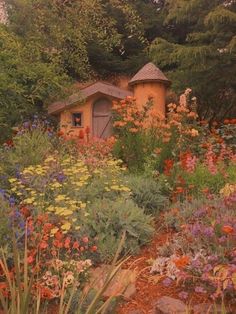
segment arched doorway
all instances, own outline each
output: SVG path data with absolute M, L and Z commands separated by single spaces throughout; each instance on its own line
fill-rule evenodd
M 112 134 L 112 114 L 111 110 L 112 108 L 112 104 L 110 100 L 106 98 L 99 98 L 98 100 L 94 102 L 93 107 L 93 136 L 99 138 L 107 138 L 111 136 Z

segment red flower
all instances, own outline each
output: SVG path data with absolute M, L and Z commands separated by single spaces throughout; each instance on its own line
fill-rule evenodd
M 52 290 L 46 287 L 42 287 L 41 285 L 40 290 L 40 292 L 41 298 L 46 299 L 50 299 L 54 298 L 54 294 Z
M 84 132 L 85 131 L 81 130 L 79 132 L 79 137 L 80 139 L 84 139 Z
M 7 140 L 5 143 L 5 145 L 9 147 L 13 147 L 14 145 L 13 141 L 10 139 L 11 140 Z
M 173 167 L 174 163 L 174 161 L 170 159 L 166 159 L 164 162 L 164 174 L 166 175 L 170 175 L 170 172 Z
M 46 233 L 50 232 L 53 227 L 54 226 L 50 223 L 45 223 L 43 227 L 44 234 L 45 233 Z
M 59 231 L 58 230 L 55 234 L 55 238 L 58 240 L 62 240 L 63 238 L 63 234 Z
M 60 131 L 58 131 L 57 135 L 60 137 L 64 135 L 64 132 Z
M 65 240 L 64 245 L 65 248 L 69 249 L 70 247 L 70 242 L 71 240 L 68 236 Z
M 23 206 L 20 210 L 20 211 L 25 218 L 28 218 L 30 215 L 30 211 L 27 207 Z
M 79 242 L 77 241 L 76 240 L 73 244 L 72 248 L 74 249 L 78 249 L 79 247 Z
M 58 248 L 62 248 L 63 247 L 63 243 L 58 240 L 54 240 L 53 243 L 54 246 Z
M 97 251 L 97 246 L 92 246 L 91 249 L 92 253 L 93 252 Z
M 88 237 L 83 237 L 82 240 L 84 243 L 88 243 L 89 241 Z
M 45 249 L 49 246 L 48 245 L 45 241 L 43 241 L 39 244 L 39 248 L 41 249 Z
M 33 263 L 34 259 L 34 258 L 31 254 L 27 259 L 28 263 L 31 264 Z

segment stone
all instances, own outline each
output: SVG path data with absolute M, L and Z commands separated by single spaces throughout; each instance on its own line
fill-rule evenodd
M 187 306 L 181 301 L 177 299 L 171 298 L 173 297 L 164 296 L 160 298 L 155 302 L 155 314 L 186 314 L 187 312 Z
M 126 299 L 131 298 L 136 292 L 135 281 L 136 283 L 137 272 L 132 270 L 126 269 L 120 269 L 111 281 L 107 288 L 103 294 L 103 298 L 108 298 L 112 296 L 116 297 L 118 296 L 122 296 Z M 100 290 L 104 285 L 107 275 L 110 270 L 110 265 L 103 265 L 96 268 L 91 271 L 90 276 L 91 274 L 90 282 L 87 288 L 92 288 L 96 290 Z
M 210 314 L 221 314 L 222 312 L 221 306 L 212 304 L 210 303 L 203 303 L 201 304 L 195 305 L 193 308 L 193 313 L 196 314 L 201 314 L 205 313 Z

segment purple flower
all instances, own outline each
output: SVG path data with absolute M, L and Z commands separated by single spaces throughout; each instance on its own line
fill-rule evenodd
M 188 297 L 188 293 L 184 291 L 181 291 L 178 295 L 180 298 L 186 300 Z
M 217 262 L 218 261 L 218 257 L 216 255 L 212 255 L 208 257 L 208 261 L 211 263 Z
M 59 183 L 63 183 L 61 182 L 65 181 L 66 177 L 63 173 L 59 173 L 57 176 L 57 179 Z
M 223 236 L 219 238 L 219 242 L 220 244 L 224 244 L 227 240 L 227 237 L 225 236 Z
M 212 265 L 208 264 L 206 266 L 205 264 L 203 271 L 205 272 L 209 272 L 213 269 Z
M 167 287 L 172 284 L 173 280 L 167 277 L 168 278 L 165 278 L 162 282 L 163 285 Z
M 27 121 L 23 123 L 23 127 L 25 128 L 29 128 L 30 124 L 29 121 Z
M 205 293 L 203 294 L 207 293 L 205 289 L 203 287 L 199 286 L 195 287 L 195 292 L 198 293 Z
M 14 197 L 10 197 L 9 200 L 10 205 L 13 205 L 11 206 L 15 205 L 15 198 Z
M 214 229 L 211 227 L 207 227 L 203 229 L 203 234 L 207 237 L 212 237 L 214 234 Z
M 199 223 L 197 223 L 193 225 L 190 227 L 190 230 L 193 236 L 196 236 L 200 234 L 201 232 L 201 227 Z
M 192 261 L 191 266 L 195 268 L 200 268 L 202 263 L 201 262 L 199 259 L 196 259 Z
M 198 209 L 194 214 L 195 217 L 198 218 L 199 218 L 205 215 L 207 211 L 206 208 L 203 207 L 203 208 Z

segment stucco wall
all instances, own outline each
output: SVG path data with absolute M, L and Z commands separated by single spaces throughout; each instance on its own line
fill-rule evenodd
M 153 111 L 164 117 L 165 115 L 165 106 L 166 92 L 166 88 L 163 84 L 156 82 L 149 82 L 145 83 L 141 83 L 134 85 L 134 96 L 136 99 L 137 103 L 140 109 L 144 104 L 146 104 L 149 98 L 152 97 L 153 99 L 154 106 L 153 107 Z
M 66 135 L 71 137 L 75 137 L 75 138 L 79 136 L 81 129 L 85 134 L 85 130 L 88 126 L 90 130 L 90 132 L 89 137 L 90 135 L 91 138 L 93 130 L 92 124 L 93 116 L 93 103 L 99 99 L 104 97 L 113 102 L 114 98 L 100 94 L 90 96 L 84 103 L 71 106 L 72 107 L 60 113 L 60 128 L 62 132 Z M 74 127 L 72 124 L 72 113 L 82 112 L 82 127 Z

